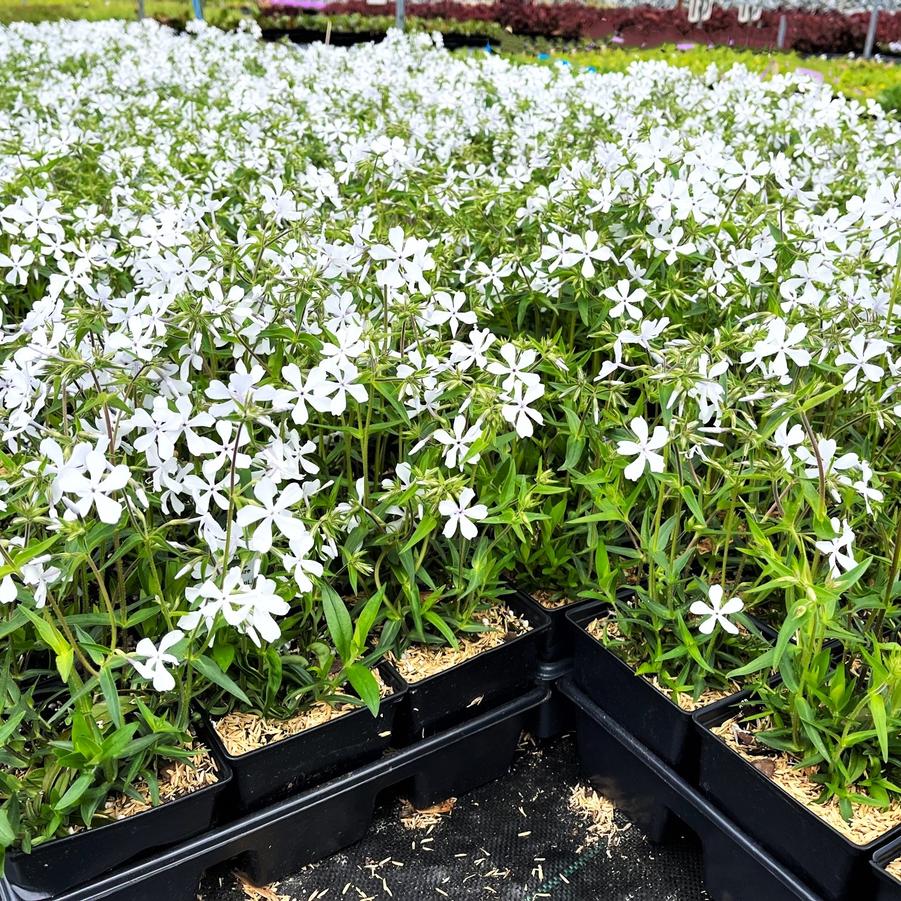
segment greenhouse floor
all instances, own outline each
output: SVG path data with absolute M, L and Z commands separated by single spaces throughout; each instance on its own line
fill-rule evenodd
M 238 874 L 226 871 L 209 874 L 201 888 L 200 901 L 363 901 L 491 898 L 532 901 L 548 898 L 563 901 L 705 901 L 699 851 L 689 838 L 666 846 L 653 845 L 617 811 L 611 825 L 590 829 L 591 821 L 570 807 L 574 791 L 582 783 L 572 735 L 538 746 L 526 738 L 521 744 L 511 771 L 505 778 L 469 794 L 417 814 L 399 797 L 381 805 L 366 839 L 331 858 L 309 866 L 273 886 L 254 888 Z

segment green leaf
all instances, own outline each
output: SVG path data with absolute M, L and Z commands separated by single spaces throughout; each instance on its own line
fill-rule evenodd
M 202 656 L 191 661 L 193 666 L 203 677 L 227 691 L 249 706 L 251 702 L 243 690 L 228 676 L 222 670 L 210 657 Z
M 74 648 L 68 647 L 60 653 L 56 655 L 55 660 L 56 666 L 61 678 L 64 682 L 68 682 L 70 676 L 74 665 Z
M 323 605 L 328 628 L 336 649 L 343 662 L 348 663 L 352 661 L 352 648 L 353 628 L 351 618 L 342 598 L 329 585 L 322 583 L 322 589 Z
M 0 747 L 3 747 L 11 736 L 13 735 L 26 714 L 26 710 L 22 709 L 16 711 L 0 728 Z
M 728 678 L 733 679 L 743 676 L 753 674 L 765 670 L 769 670 L 774 667 L 775 653 L 772 647 L 762 654 L 746 664 L 728 672 Z
M 385 587 L 381 586 L 375 594 L 370 597 L 357 617 L 353 635 L 353 650 L 360 655 L 365 649 L 368 637 L 382 604 L 385 594 Z
M 695 519 L 701 525 L 706 525 L 706 520 L 702 508 L 696 496 L 689 485 L 683 484 L 680 488 L 680 493 L 683 499 L 686 503 Z
M 884 700 L 881 694 L 876 693 L 872 693 L 869 698 L 869 707 L 873 720 L 874 725 L 878 738 L 884 762 L 888 762 L 889 758 L 889 740 L 887 722 L 887 717 Z
M 121 728 L 123 724 L 118 692 L 112 672 L 108 666 L 103 666 L 99 673 L 99 682 L 104 699 L 111 722 L 118 728 Z
M 427 513 L 421 520 L 413 534 L 402 548 L 402 552 L 408 551 L 415 546 L 424 538 L 432 533 L 435 529 L 438 523 L 437 518 L 431 514 Z
M 456 637 L 446 622 L 433 611 L 424 612 L 424 618 L 437 629 L 453 648 L 457 649 L 459 645 Z
M 13 829 L 9 821 L 8 812 L 4 809 L 0 809 L 0 847 L 10 847 L 14 842 L 16 837 Z
M 84 773 L 75 780 L 69 787 L 53 808 L 56 812 L 64 812 L 76 806 L 84 794 L 92 784 L 94 780 L 94 773 Z
M 18 609 L 32 622 L 42 640 L 59 656 L 72 651 L 71 647 L 55 626 L 27 607 L 19 605 Z
M 217 640 L 211 651 L 212 656 L 215 661 L 223 672 L 227 671 L 233 662 L 235 655 L 235 649 L 234 645 L 221 641 Z
M 381 698 L 378 684 L 373 674 L 369 668 L 359 663 L 355 663 L 344 668 L 347 679 L 374 716 L 377 715 Z

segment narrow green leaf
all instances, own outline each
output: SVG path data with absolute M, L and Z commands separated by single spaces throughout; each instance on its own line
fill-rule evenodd
M 352 653 L 351 649 L 353 634 L 353 628 L 351 618 L 342 598 L 329 585 L 322 583 L 323 606 L 330 635 L 343 662 L 347 663 L 351 661 Z
M 369 668 L 359 663 L 354 663 L 344 669 L 347 679 L 374 716 L 377 715 L 381 698 L 378 684 L 373 674 Z
M 205 678 L 227 691 L 249 706 L 251 702 L 243 690 L 228 676 L 218 666 L 210 657 L 202 656 L 191 661 L 195 670 Z

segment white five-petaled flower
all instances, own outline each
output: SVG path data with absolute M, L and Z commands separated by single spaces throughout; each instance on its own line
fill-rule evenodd
M 729 363 L 726 359 L 711 364 L 708 354 L 704 353 L 699 357 L 699 377 L 688 393 L 697 400 L 699 408 L 699 417 L 701 422 L 705 424 L 714 418 L 719 419 L 722 402 L 725 396 L 725 390 L 718 380 L 728 371 Z
M 219 613 L 227 623 L 249 637 L 257 647 L 261 646 L 261 638 L 268 642 L 275 641 L 281 634 L 280 627 L 273 617 L 288 613 L 291 606 L 275 592 L 276 582 L 263 576 L 257 576 L 255 583 L 251 585 L 245 583 L 244 576 L 238 567 L 232 567 L 226 574 L 221 587 L 213 579 L 209 579 L 199 586 L 186 590 L 186 597 L 192 603 L 201 601 L 197 609 L 181 617 L 179 624 L 189 629 L 194 629 L 203 621 L 209 630 L 213 628 Z
M 727 618 L 739 612 L 745 607 L 743 601 L 738 597 L 733 597 L 723 602 L 724 589 L 720 584 L 710 586 L 708 593 L 709 603 L 701 600 L 694 601 L 689 608 L 691 613 L 706 618 L 699 624 L 699 631 L 703 634 L 711 634 L 718 623 L 726 631 L 733 635 L 739 632 L 738 627 Z
M 246 588 L 232 597 L 230 606 L 224 610 L 225 620 L 249 637 L 257 647 L 261 646 L 261 639 L 270 643 L 275 641 L 281 636 L 281 630 L 274 617 L 287 614 L 290 610 L 290 605 L 275 592 L 276 584 L 274 580 L 258 575 L 254 585 Z
M 179 630 L 172 630 L 160 640 L 158 648 L 150 638 L 141 639 L 129 659 L 132 665 L 142 678 L 152 681 L 154 689 L 159 692 L 171 691 L 175 686 L 175 680 L 172 674 L 168 671 L 167 667 L 177 666 L 180 662 L 177 656 L 167 651 L 182 639 L 184 633 Z
M 665 463 L 663 455 L 657 452 L 667 444 L 670 436 L 667 427 L 660 425 L 655 427 L 653 434 L 649 436 L 648 423 L 641 417 L 634 417 L 629 425 L 637 440 L 619 440 L 617 447 L 618 454 L 625 456 L 636 456 L 634 460 L 627 465 L 624 473 L 627 478 L 635 482 L 643 474 L 646 465 L 651 472 L 660 473 L 664 471 Z
M 87 475 L 72 469 L 65 470 L 59 477 L 60 487 L 64 494 L 73 494 L 77 496 L 77 500 L 66 499 L 67 506 L 79 516 L 85 518 L 93 505 L 101 522 L 109 524 L 117 524 L 122 514 L 122 504 L 109 495 L 124 488 L 130 477 L 129 468 L 123 464 L 117 464 L 107 473 L 108 462 L 105 456 L 96 449 L 86 454 L 84 464 Z
M 884 374 L 884 369 L 872 361 L 877 358 L 884 355 L 890 346 L 889 342 L 876 338 L 868 339 L 864 333 L 857 333 L 849 340 L 849 349 L 837 355 L 835 362 L 840 366 L 851 366 L 843 375 L 844 390 L 851 391 L 857 387 L 858 380 L 861 376 L 864 381 L 875 382 L 879 381 Z
M 255 523 L 259 523 L 251 536 L 248 547 L 263 554 L 270 550 L 273 542 L 272 527 L 274 526 L 289 540 L 305 533 L 305 525 L 291 512 L 291 508 L 303 499 L 303 490 L 299 484 L 291 482 L 281 491 L 270 478 L 264 477 L 254 486 L 254 495 L 260 503 L 244 506 L 237 512 L 236 521 L 241 528 L 245 528 Z
M 540 381 L 540 375 L 527 371 L 537 360 L 537 352 L 530 348 L 519 351 L 513 343 L 506 343 L 500 347 L 499 352 L 503 362 L 495 361 L 488 362 L 487 371 L 495 375 L 504 377 L 501 386 L 508 393 L 513 391 L 515 385 L 519 382 L 529 386 L 539 385 Z
M 333 380 L 323 385 L 323 391 L 328 391 L 330 395 L 327 402 L 327 411 L 336 416 L 342 416 L 347 409 L 348 395 L 359 403 L 366 403 L 368 395 L 364 385 L 355 381 L 359 374 L 355 366 L 344 366 L 334 365 L 322 364 Z
M 20 567 L 22 582 L 32 588 L 36 608 L 40 609 L 45 606 L 47 598 L 49 586 L 58 580 L 62 574 L 61 570 L 57 567 L 47 565 L 51 559 L 50 554 L 44 554 L 30 560 Z M 0 584 L 0 602 L 2 602 L 3 588 Z
M 274 397 L 279 406 L 291 406 L 291 415 L 294 422 L 299 425 L 307 424 L 309 417 L 308 405 L 319 412 L 324 412 L 330 409 L 331 403 L 329 396 L 336 388 L 327 381 L 327 372 L 318 366 L 311 369 L 304 378 L 297 364 L 291 363 L 282 368 L 281 377 L 292 387 L 276 391 Z
M 742 363 L 750 363 L 752 367 L 759 367 L 768 378 L 778 378 L 782 384 L 789 384 L 791 379 L 788 373 L 788 365 L 790 361 L 800 368 L 808 366 L 811 361 L 811 352 L 798 346 L 808 335 L 808 327 L 803 324 L 796 324 L 789 329 L 785 320 L 775 316 L 767 322 L 767 335 L 756 342 L 752 350 L 744 353 L 741 358 Z
M 217 379 L 212 380 L 205 392 L 207 397 L 216 402 L 209 407 L 209 413 L 215 416 L 225 416 L 245 408 L 254 401 L 259 390 L 258 383 L 265 373 L 262 367 L 255 363 L 249 371 L 243 360 L 239 360 L 234 371 L 230 376 L 227 384 Z
M 428 324 L 435 325 L 448 324 L 451 333 L 455 338 L 458 328 L 461 324 L 470 325 L 475 325 L 477 321 L 476 313 L 472 311 L 465 311 L 466 297 L 462 291 L 457 291 L 453 295 L 445 291 L 436 291 L 433 297 L 434 305 L 429 311 L 427 319 Z
M 4 280 L 11 285 L 20 285 L 24 286 L 27 282 L 29 267 L 34 263 L 35 255 L 30 249 L 11 244 L 8 255 L 0 253 L 0 269 L 9 269 Z
M 804 428 L 799 424 L 795 423 L 789 429 L 788 420 L 784 420 L 778 426 L 773 436 L 772 441 L 779 451 L 786 468 L 790 470 L 792 466 L 792 459 L 791 448 L 802 444 L 805 437 Z
M 439 513 L 448 518 L 443 531 L 444 536 L 449 538 L 453 536 L 458 528 L 463 538 L 470 539 L 475 538 L 478 532 L 475 522 L 483 520 L 487 516 L 488 512 L 486 505 L 480 503 L 472 504 L 476 494 L 470 487 L 462 489 L 458 500 L 448 499 L 441 501 L 439 505 Z
M 581 263 L 581 273 L 584 278 L 593 278 L 595 274 L 594 261 L 604 262 L 611 259 L 613 255 L 609 247 L 599 243 L 599 234 L 593 230 L 588 230 L 583 236 L 573 234 L 564 236 L 560 258 L 560 263 L 564 268 L 569 268 Z
M 855 536 L 853 531 L 846 520 L 834 517 L 829 520 L 833 530 L 838 534 L 832 539 L 815 541 L 815 546 L 819 551 L 828 557 L 831 569 L 831 573 L 834 578 L 840 577 L 843 571 L 847 572 L 855 567 L 857 563 L 853 555 L 853 550 L 852 546 Z
M 519 437 L 523 438 L 532 437 L 534 430 L 534 424 L 542 424 L 542 415 L 530 405 L 543 396 L 545 389 L 541 383 L 524 386 L 523 382 L 516 382 L 511 394 L 501 396 L 502 405 L 501 412 L 504 419 L 513 425 Z
M 478 453 L 470 454 L 470 446 L 481 437 L 481 428 L 478 422 L 468 428 L 465 416 L 459 415 L 454 418 L 452 426 L 452 433 L 442 428 L 435 431 L 433 438 L 445 447 L 444 456 L 445 465 L 451 468 L 464 468 L 464 464 L 476 464 L 481 457 Z
M 614 303 L 609 312 L 610 317 L 619 318 L 625 313 L 632 319 L 637 321 L 642 319 L 643 313 L 640 305 L 647 296 L 646 292 L 639 287 L 633 290 L 628 279 L 620 279 L 615 286 L 606 288 L 602 294 Z
M 292 572 L 299 589 L 306 592 L 312 591 L 314 586 L 310 576 L 321 577 L 324 571 L 323 566 L 319 561 L 308 558 L 314 546 L 314 539 L 304 526 L 304 530 L 289 541 L 290 553 L 283 556 L 283 562 L 286 570 Z

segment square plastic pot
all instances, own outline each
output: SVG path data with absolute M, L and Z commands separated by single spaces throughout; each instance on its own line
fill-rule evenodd
M 698 742 L 691 712 L 682 709 L 645 679 L 636 675 L 634 669 L 587 632 L 587 625 L 610 606 L 574 611 L 566 615 L 573 628 L 573 676 L 576 683 L 587 695 L 646 747 L 691 782 L 697 775 Z
M 196 728 L 197 736 L 209 749 L 218 767 L 219 779 L 216 783 L 132 816 L 44 843 L 33 848 L 29 855 L 13 849 L 6 854 L 5 879 L 30 901 L 55 897 L 74 887 L 88 883 L 106 873 L 134 861 L 146 858 L 208 831 L 215 821 L 220 803 L 232 777 L 230 769 L 204 724 Z
M 895 877 L 886 872 L 886 868 L 892 861 L 901 856 L 901 837 L 898 837 L 875 853 L 871 861 L 871 865 L 875 887 L 874 901 L 901 901 L 901 881 Z
M 400 742 L 409 743 L 460 723 L 522 693 L 532 687 L 538 665 L 540 648 L 550 624 L 547 614 L 534 607 L 534 603 L 518 592 L 503 601 L 514 613 L 527 619 L 531 627 L 527 632 L 445 670 L 416 682 L 408 682 L 404 702 L 398 712 L 396 733 Z
M 587 625 L 600 614 L 613 608 L 608 603 L 581 609 L 567 614 L 573 639 L 573 673 L 576 684 L 584 690 L 592 700 L 611 715 L 639 741 L 691 783 L 696 785 L 699 753 L 699 739 L 693 720 L 693 711 L 684 710 L 644 678 L 636 675 L 632 667 L 587 632 Z M 752 618 L 752 622 L 765 638 L 772 640 L 776 633 Z
M 782 861 L 829 901 L 847 901 L 872 898 L 876 889 L 870 860 L 875 850 L 901 834 L 901 825 L 863 846 L 854 843 L 786 792 L 732 749 L 710 730 L 740 713 L 740 702 L 750 695 L 746 693 L 716 703 L 695 714 L 700 740 L 699 786 L 702 793 L 720 808 L 728 817 L 777 858 Z
M 392 688 L 392 694 L 382 699 L 377 716 L 362 707 L 285 739 L 240 755 L 230 755 L 211 722 L 209 728 L 218 751 L 228 763 L 233 774 L 230 790 L 237 813 L 248 812 L 288 796 L 319 781 L 378 758 L 390 744 L 395 716 L 402 702 L 407 686 L 393 668 L 381 663 L 379 670 L 385 683 Z

